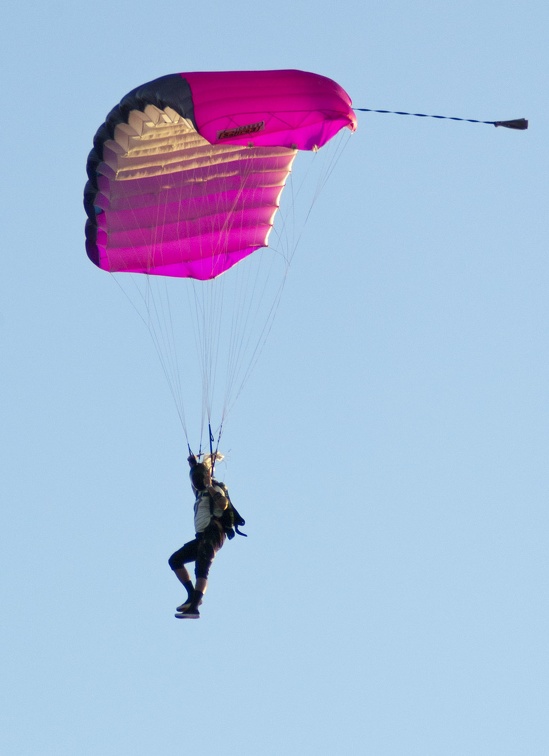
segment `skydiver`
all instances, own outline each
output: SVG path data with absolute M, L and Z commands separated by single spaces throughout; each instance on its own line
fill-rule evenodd
M 198 619 L 200 615 L 199 609 L 207 588 L 209 570 L 217 552 L 223 546 L 226 536 L 222 525 L 219 519 L 229 504 L 229 499 L 217 481 L 213 480 L 211 474 L 212 454 L 201 463 L 192 454 L 189 459 L 191 485 L 195 495 L 194 512 L 195 538 L 187 543 L 170 557 L 169 565 L 188 593 L 186 601 L 177 608 L 175 617 L 179 619 Z M 185 564 L 195 561 L 195 570 L 196 582 L 194 586 Z M 215 454 L 213 460 L 222 458 L 220 454 Z

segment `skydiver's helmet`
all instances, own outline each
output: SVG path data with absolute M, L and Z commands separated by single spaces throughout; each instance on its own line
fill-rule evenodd
M 208 466 L 203 463 L 198 462 L 191 466 L 189 475 L 192 485 L 196 490 L 201 491 L 205 490 L 206 486 L 206 481 L 210 481 L 210 471 Z

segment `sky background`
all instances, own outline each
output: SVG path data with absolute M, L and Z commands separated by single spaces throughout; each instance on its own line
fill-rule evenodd
M 0 457 L 1 703 L 0 752 L 14 756 L 150 756 L 160 754 L 438 756 L 540 756 L 549 753 L 548 575 L 549 319 L 547 92 L 549 9 L 543 0 L 516 3 L 491 0 L 303 2 L 190 4 L 182 2 L 7 2 L 0 29 L 3 92 L 2 273 L 0 308 L 2 453 Z M 185 439 L 149 336 L 112 279 L 85 257 L 82 194 L 92 137 L 107 113 L 130 88 L 177 71 L 300 68 L 331 76 L 349 92 L 356 107 L 393 109 L 492 120 L 528 117 L 526 133 L 447 121 L 359 113 L 359 125 L 315 207 L 295 255 L 273 329 L 259 362 L 230 419 L 222 445 L 229 456 L 221 471 L 247 524 L 248 538 L 228 543 L 217 558 L 199 623 L 172 618 L 183 593 L 167 565 L 168 556 L 192 535 L 192 498 L 187 477 Z

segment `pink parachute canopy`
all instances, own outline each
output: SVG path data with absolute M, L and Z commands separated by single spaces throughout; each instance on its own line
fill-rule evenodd
M 356 120 L 348 94 L 334 81 L 316 74 L 294 70 L 275 71 L 203 72 L 167 75 L 132 90 L 109 115 L 96 134 L 87 166 L 89 180 L 85 192 L 87 254 L 103 270 L 206 279 L 215 278 L 252 252 L 267 245 L 279 201 L 297 150 L 317 150 L 343 128 L 356 129 Z

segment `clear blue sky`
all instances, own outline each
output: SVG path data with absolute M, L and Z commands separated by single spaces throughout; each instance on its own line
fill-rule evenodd
M 1 752 L 13 756 L 151 756 L 159 754 L 438 756 L 543 756 L 549 752 L 548 584 L 549 316 L 547 95 L 549 11 L 543 0 L 424 2 L 260 3 L 104 2 L 7 2 L 0 30 L 3 84 L 1 352 L 2 356 L 0 509 L 2 693 Z M 448 114 L 488 120 L 529 117 L 527 133 L 433 120 L 360 114 L 359 124 L 316 207 L 294 258 L 274 329 L 227 428 L 223 474 L 248 522 L 249 539 L 226 545 L 216 562 L 201 622 L 181 623 L 172 616 L 182 594 L 167 565 L 168 555 L 192 535 L 192 499 L 187 479 L 184 438 L 153 349 L 141 323 L 109 276 L 96 269 L 85 256 L 82 200 L 86 159 L 94 132 L 123 94 L 144 81 L 181 70 L 300 68 L 331 76 L 350 93 L 356 106 Z

